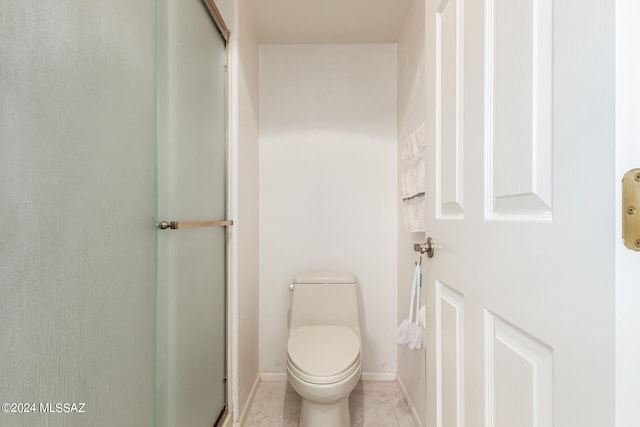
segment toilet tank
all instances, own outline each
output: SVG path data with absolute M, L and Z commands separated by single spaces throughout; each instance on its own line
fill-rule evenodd
M 350 327 L 360 334 L 359 307 L 359 302 L 356 277 L 352 273 L 342 272 L 307 272 L 297 274 L 294 278 L 289 315 L 289 324 L 290 328 L 313 325 L 337 325 Z

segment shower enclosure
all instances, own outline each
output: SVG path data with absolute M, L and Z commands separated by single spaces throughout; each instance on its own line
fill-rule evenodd
M 3 225 L 0 241 L 0 404 L 10 404 L 0 412 L 0 426 L 211 426 L 225 408 L 226 237 L 228 225 L 226 214 L 226 42 L 209 12 L 210 0 L 171 0 L 88 2 L 77 0 L 43 2 L 27 1 L 0 3 L 0 219 Z M 178 222 L 177 228 L 158 229 L 162 220 Z M 65 404 L 69 411 L 56 413 L 57 404 Z M 222 220 L 213 224 L 192 224 Z

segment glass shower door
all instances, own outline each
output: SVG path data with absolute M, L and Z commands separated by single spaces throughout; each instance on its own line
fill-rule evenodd
M 159 91 L 158 186 L 158 262 L 157 361 L 156 424 L 160 426 L 212 426 L 224 409 L 226 399 L 225 368 L 226 342 L 226 237 L 227 232 L 226 209 L 226 107 L 226 45 L 202 1 L 161 0 L 159 5 L 158 72 Z
M 154 412 L 153 379 L 156 254 L 155 212 L 156 208 L 155 9 L 153 2 L 117 0 L 107 2 L 59 1 L 0 1 L 0 222 L 0 403 L 14 402 L 13 412 L 0 412 L 0 426 L 22 427 L 151 426 Z

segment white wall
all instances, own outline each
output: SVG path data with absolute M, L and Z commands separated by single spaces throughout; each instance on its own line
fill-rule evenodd
M 231 403 L 235 423 L 239 422 L 249 402 L 252 389 L 259 375 L 258 270 L 259 249 L 258 242 L 259 195 L 258 104 L 258 44 L 252 20 L 246 2 L 233 2 L 233 20 L 229 24 L 231 32 L 229 47 L 230 121 L 230 152 L 231 156 L 230 185 L 230 218 L 235 221 L 230 234 L 230 272 L 231 358 L 230 362 L 231 388 Z M 221 7 L 221 13 L 228 8 Z
M 263 374 L 281 374 L 285 372 L 287 325 L 286 321 L 289 299 L 288 285 L 296 272 L 307 270 L 346 270 L 356 274 L 361 284 L 363 325 L 363 371 L 371 373 L 387 373 L 391 379 L 396 371 L 396 347 L 393 341 L 396 324 L 396 226 L 397 222 L 396 177 L 396 45 L 261 45 L 260 52 L 260 367 Z
M 426 113 L 425 22 L 425 7 L 424 0 L 413 0 L 403 30 L 398 39 L 398 150 L 402 146 L 402 142 L 427 119 Z M 405 390 L 416 416 L 426 425 L 426 370 L 425 351 L 411 351 L 405 346 L 398 346 L 398 378 Z M 398 314 L 397 323 L 407 317 L 410 297 L 410 288 L 413 275 L 413 263 L 419 256 L 413 249 L 413 243 L 425 242 L 425 233 L 412 233 L 404 231 L 404 223 L 402 219 L 402 205 L 398 202 L 399 215 L 398 228 Z M 423 265 L 423 272 L 429 265 L 425 257 Z M 423 292 L 421 300 L 426 301 L 426 296 Z M 402 171 L 402 166 L 398 162 L 398 170 Z M 427 65 L 433 68 L 433 63 Z

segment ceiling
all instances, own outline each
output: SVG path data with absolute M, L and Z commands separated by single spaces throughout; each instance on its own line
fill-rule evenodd
M 396 43 L 408 10 L 412 0 L 248 0 L 252 12 L 260 43 Z

